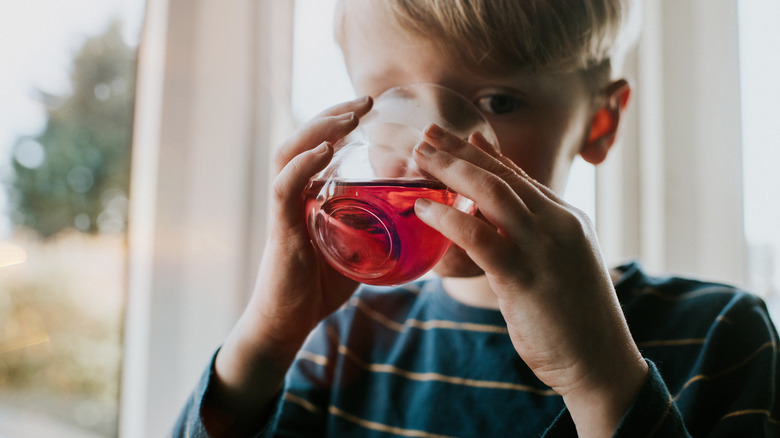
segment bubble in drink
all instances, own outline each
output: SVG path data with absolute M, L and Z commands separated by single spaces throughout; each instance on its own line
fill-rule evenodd
M 428 271 L 439 261 L 450 245 L 450 241 L 416 217 L 413 205 L 418 198 L 427 198 L 440 203 L 451 205 L 464 198 L 453 192 L 440 182 L 425 180 L 377 180 L 361 182 L 346 181 L 314 181 L 307 194 L 306 205 L 308 227 L 312 240 L 331 265 L 345 276 L 364 283 L 378 285 L 395 285 L 414 280 Z

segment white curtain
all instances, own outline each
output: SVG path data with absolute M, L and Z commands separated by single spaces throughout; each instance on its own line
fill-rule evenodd
M 744 285 L 746 280 L 746 249 L 743 226 L 742 164 L 737 0 L 647 0 L 644 4 L 644 28 L 636 53 L 628 60 L 627 73 L 635 78 L 633 100 L 620 144 L 606 163 L 597 170 L 597 226 L 604 252 L 611 263 L 639 257 L 651 271 L 678 273 Z
M 289 115 L 293 0 L 239 0 L 227 2 L 180 0 L 148 0 L 145 28 L 140 53 L 129 229 L 129 277 L 120 433 L 125 438 L 165 436 L 211 356 L 235 322 L 252 289 L 255 273 L 265 236 L 270 149 L 288 134 L 292 122 Z

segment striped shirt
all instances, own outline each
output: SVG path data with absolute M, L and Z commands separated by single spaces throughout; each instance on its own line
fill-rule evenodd
M 435 278 L 395 288 L 363 287 L 339 310 L 325 320 L 311 334 L 288 373 L 283 392 L 259 436 L 404 437 L 497 437 L 576 436 L 574 425 L 559 395 L 538 380 L 513 349 L 501 312 L 462 305 L 444 292 L 440 279 Z M 780 406 L 776 399 L 780 385 L 776 333 L 762 300 L 728 286 L 677 278 L 648 277 L 636 263 L 620 267 L 624 274 L 615 287 L 634 339 L 651 367 L 648 380 L 620 424 L 616 436 L 634 437 L 651 436 L 665 437 L 692 436 L 725 437 L 734 435 L 780 437 Z M 181 417 L 175 435 L 186 436 L 182 431 L 204 431 L 198 412 L 212 375 L 207 372 Z

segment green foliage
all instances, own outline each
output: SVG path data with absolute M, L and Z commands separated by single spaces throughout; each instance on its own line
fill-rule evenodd
M 121 352 L 118 309 L 107 308 L 104 315 L 96 315 L 88 311 L 73 287 L 69 272 L 57 272 L 56 268 L 50 267 L 46 273 L 48 277 L 31 279 L 27 282 L 12 282 L 4 289 L 0 307 L 2 335 L 0 339 L 0 389 L 24 389 L 66 394 L 74 394 L 108 403 L 116 400 L 118 391 L 119 369 L 118 365 Z
M 15 246 L 26 254 L 28 261 L 0 268 L 0 409 L 8 405 L 22 411 L 34 413 L 108 437 L 116 436 L 117 428 L 122 340 L 123 277 L 125 248 L 123 235 L 90 234 L 72 231 L 60 233 L 42 242 L 31 229 L 18 230 L 6 247 Z
M 15 205 L 13 218 L 16 223 L 34 229 L 43 237 L 49 237 L 66 228 L 73 228 L 92 233 L 100 231 L 117 232 L 124 228 L 129 177 L 131 131 L 134 96 L 136 51 L 123 41 L 119 22 L 114 22 L 100 35 L 87 39 L 74 58 L 71 74 L 72 92 L 69 96 L 48 96 L 41 92 L 41 98 L 47 105 L 47 122 L 42 132 L 36 136 L 18 139 L 14 149 L 13 167 L 15 174 L 10 191 L 10 198 Z

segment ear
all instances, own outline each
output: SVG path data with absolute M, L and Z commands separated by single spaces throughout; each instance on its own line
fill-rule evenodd
M 624 78 L 611 83 L 604 90 L 590 122 L 590 129 L 587 138 L 579 153 L 585 161 L 595 165 L 602 163 L 615 141 L 621 116 L 627 105 L 631 89 L 629 84 Z

